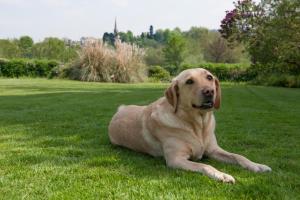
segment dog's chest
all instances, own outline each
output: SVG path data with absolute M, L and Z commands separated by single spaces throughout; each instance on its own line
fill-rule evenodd
M 190 147 L 192 151 L 191 153 L 192 153 L 191 157 L 194 159 L 201 159 L 205 150 L 204 146 L 204 142 L 201 137 L 198 137 L 195 132 L 193 139 L 189 141 L 190 145 Z
M 201 123 L 202 121 L 201 120 L 200 122 L 193 126 L 193 142 L 191 143 L 192 153 L 192 157 L 196 159 L 201 159 L 205 151 L 207 145 L 209 141 L 208 133 L 206 127 Z

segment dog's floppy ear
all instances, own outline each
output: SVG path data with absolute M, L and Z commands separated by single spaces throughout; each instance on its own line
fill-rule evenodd
M 221 89 L 219 81 L 216 77 L 215 79 L 216 95 L 214 106 L 215 109 L 219 109 L 220 108 L 221 100 Z
M 173 81 L 170 87 L 165 91 L 165 95 L 168 101 L 174 108 L 174 111 L 176 114 L 178 105 L 179 92 L 178 81 L 176 80 L 174 81 Z

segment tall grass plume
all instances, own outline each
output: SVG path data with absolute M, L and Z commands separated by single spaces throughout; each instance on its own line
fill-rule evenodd
M 90 42 L 84 45 L 79 53 L 79 58 L 76 62 L 71 65 L 69 76 L 74 79 L 85 81 L 112 82 L 118 82 L 122 83 L 133 82 L 141 82 L 145 79 L 146 75 L 146 67 L 143 60 L 144 56 L 144 50 L 133 44 L 122 43 L 119 39 L 115 43 L 115 47 L 112 47 L 99 40 L 97 41 Z

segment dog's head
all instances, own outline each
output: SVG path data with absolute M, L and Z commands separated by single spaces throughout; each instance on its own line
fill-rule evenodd
M 210 111 L 214 108 L 218 109 L 220 107 L 221 99 L 221 90 L 218 79 L 212 75 L 209 71 L 202 68 L 197 68 L 195 69 L 189 69 L 182 72 L 176 77 L 174 78 L 170 87 L 165 91 L 165 95 L 168 101 L 174 108 L 175 112 L 176 112 L 178 108 L 182 108 L 188 110 L 196 109 L 202 111 L 200 112 L 205 112 Z

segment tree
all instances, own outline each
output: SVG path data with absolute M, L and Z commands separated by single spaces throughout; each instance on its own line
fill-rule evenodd
M 64 51 L 65 45 L 63 41 L 57 38 L 49 37 L 50 38 L 45 38 L 43 42 L 41 43 L 40 44 L 40 49 L 39 47 L 40 53 L 39 51 L 41 59 L 42 58 L 55 59 L 61 59 Z
M 164 33 L 164 31 L 160 29 L 156 31 L 154 35 L 154 40 L 160 43 L 161 43 L 165 42 Z
M 20 57 L 20 50 L 18 44 L 18 40 L 12 40 L 0 39 L 0 57 L 7 58 L 15 58 Z
M 223 38 L 221 36 L 218 32 L 212 32 L 211 35 L 212 39 L 210 39 L 204 48 L 204 57 L 206 61 L 217 63 L 235 63 L 240 62 L 243 57 L 245 57 L 242 52 L 243 48 L 243 46 L 239 44 L 235 44 L 234 46 L 229 46 L 227 41 Z
M 126 34 L 127 34 L 128 41 L 131 43 L 133 43 L 135 39 L 133 34 L 132 31 L 128 30 Z
M 32 56 L 32 49 L 33 43 L 34 43 L 32 38 L 28 36 L 24 36 L 20 37 L 18 44 L 19 47 L 22 55 L 20 56 L 27 58 L 31 58 Z
M 185 61 L 186 62 L 190 64 L 199 64 L 197 63 L 203 62 L 205 52 L 205 48 L 210 40 L 210 32 L 207 28 L 197 27 L 192 27 L 187 31 L 182 33 L 186 39 L 187 47 L 187 53 L 188 55 Z
M 156 31 L 153 37 L 154 40 L 161 44 L 165 44 L 169 37 L 171 33 L 172 32 L 168 29 L 162 30 L 163 29 L 160 29 L 156 30 Z
M 226 55 L 227 47 L 226 41 L 220 37 L 216 38 L 211 42 L 207 45 L 205 56 L 206 60 L 211 61 L 217 63 L 224 62 L 224 56 Z
M 184 55 L 186 44 L 184 38 L 179 33 L 173 32 L 172 32 L 168 38 L 166 45 L 163 50 L 164 55 L 165 59 L 167 65 L 173 65 L 174 70 L 172 72 L 173 74 L 179 70 L 180 65 L 184 59 Z
M 66 62 L 76 57 L 77 55 L 76 50 L 79 48 L 76 46 L 65 46 L 65 45 L 64 41 L 57 38 L 51 37 L 47 38 L 45 38 L 43 42 L 37 43 L 33 46 L 32 52 L 34 57 L 36 58 L 45 59 L 52 59 L 61 61 Z
M 162 49 L 162 47 L 154 48 L 150 48 L 152 47 L 148 48 L 147 49 L 145 56 L 145 61 L 147 65 L 152 66 L 157 65 L 161 66 L 164 65 L 164 55 Z
M 149 32 L 149 39 L 153 39 L 154 37 L 154 29 L 152 25 L 150 25 Z
M 113 33 L 111 33 L 105 32 L 103 35 L 102 39 L 103 41 L 104 42 L 108 44 L 113 46 L 115 41 L 115 37 Z
M 300 37 L 299 33 L 300 27 L 300 1 L 294 0 L 264 0 L 260 3 L 256 4 L 251 0 L 246 0 L 242 1 L 237 1 L 233 10 L 227 12 L 225 18 L 222 20 L 220 32 L 224 38 L 231 42 L 236 41 L 241 42 L 245 44 L 254 64 L 259 63 L 263 65 L 273 63 L 277 64 L 280 63 L 291 69 L 295 72 L 300 73 Z
M 120 39 L 121 39 L 122 42 L 124 42 L 128 43 L 129 41 L 129 39 L 127 33 L 123 32 L 119 32 L 118 34 Z
M 175 27 L 173 30 L 173 32 L 175 32 L 179 34 L 183 33 L 182 32 L 180 28 L 179 27 Z

